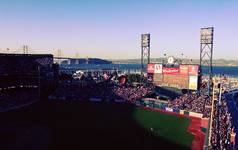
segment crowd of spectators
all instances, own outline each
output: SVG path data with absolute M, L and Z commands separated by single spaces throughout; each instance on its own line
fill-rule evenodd
M 130 86 L 114 86 L 112 90 L 117 96 L 122 98 L 123 99 L 131 103 L 135 103 L 135 101 L 140 99 L 150 93 L 153 92 L 153 88 L 155 87 L 151 86 L 138 86 L 134 87 Z
M 113 101 L 116 99 L 123 100 L 129 103 L 134 103 L 136 100 L 140 99 L 144 96 L 153 91 L 153 87 L 151 86 L 140 86 L 142 85 L 137 86 L 125 85 L 121 86 L 121 85 L 114 83 L 116 82 L 105 81 L 105 82 L 90 84 L 85 85 L 87 86 L 83 86 L 75 84 L 63 84 L 48 98 L 52 99 L 73 100 L 78 100 L 85 101 L 89 100 L 91 98 L 99 98 L 103 100 L 108 100 Z
M 181 96 L 173 100 L 169 100 L 168 107 L 178 109 L 194 112 L 200 113 L 203 114 L 204 117 L 208 117 L 210 116 L 211 106 L 211 101 L 209 96 L 203 95 L 198 96 L 197 92 L 192 92 L 194 93 L 188 93 Z
M 233 131 L 233 129 L 231 121 L 231 116 L 228 110 L 227 104 L 223 98 L 220 103 L 217 101 L 215 101 L 214 108 L 214 114 L 212 127 L 211 144 L 211 149 L 218 150 L 233 150 L 234 148 L 234 144 L 231 140 L 231 134 Z
M 127 102 L 131 103 L 135 103 L 136 100 L 139 100 L 155 90 L 153 85 L 141 85 L 133 86 L 128 84 L 124 85 L 117 84 L 116 82 L 112 81 L 106 81 L 99 83 L 89 84 L 85 86 L 81 86 L 76 84 L 75 85 L 71 83 L 69 84 L 63 84 L 49 97 L 54 97 L 55 99 L 80 100 L 84 101 L 90 99 L 91 97 L 95 98 L 99 98 L 105 100 L 110 100 L 112 101 L 116 99 L 121 99 L 126 101 Z M 168 107 L 178 109 L 194 112 L 200 113 L 204 115 L 204 117 L 208 117 L 210 116 L 211 106 L 211 101 L 209 97 L 204 95 L 198 96 L 197 92 L 192 92 L 194 93 L 188 93 L 176 98 L 176 99 L 168 101 Z

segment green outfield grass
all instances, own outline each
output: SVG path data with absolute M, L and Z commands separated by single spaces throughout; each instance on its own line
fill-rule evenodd
M 164 113 L 156 112 L 148 110 L 142 109 L 136 109 L 134 115 L 134 116 L 140 125 L 156 136 L 157 136 L 161 137 L 185 147 L 190 147 L 193 139 L 193 135 L 187 132 L 187 129 L 189 125 L 190 121 L 188 118 L 184 118 L 166 114 Z

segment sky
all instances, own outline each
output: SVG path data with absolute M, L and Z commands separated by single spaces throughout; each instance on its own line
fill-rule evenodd
M 80 57 L 95 57 L 109 59 L 119 59 L 140 58 L 141 49 L 140 44 L 141 33 L 151 33 L 151 58 L 163 57 L 163 54 L 172 55 L 176 57 L 181 57 L 182 52 L 184 58 L 199 58 L 200 42 L 200 28 L 214 26 L 214 58 L 233 59 L 238 59 L 237 51 L 238 51 L 238 0 L 144 0 L 0 0 L 0 52 L 22 52 L 22 48 L 24 44 L 28 45 L 31 53 L 46 53 L 57 54 L 57 50 L 61 50 L 64 56 L 74 57 L 76 54 Z

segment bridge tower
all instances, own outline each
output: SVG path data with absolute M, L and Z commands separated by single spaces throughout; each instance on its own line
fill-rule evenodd
M 86 64 L 89 64 L 89 60 L 88 55 L 86 59 Z
M 23 45 L 23 54 L 28 54 L 28 45 Z
M 75 58 L 75 64 L 79 64 L 79 54 L 77 52 L 75 56 L 76 60 Z

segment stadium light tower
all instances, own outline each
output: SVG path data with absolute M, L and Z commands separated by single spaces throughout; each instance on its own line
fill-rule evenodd
M 201 66 L 200 74 L 202 74 L 203 75 L 205 68 L 203 67 L 208 66 L 208 75 L 209 77 L 207 86 L 208 90 L 208 94 L 211 95 L 212 90 L 212 86 L 213 70 L 213 62 L 212 64 L 213 56 L 213 34 L 214 28 L 212 27 L 209 27 L 205 28 L 201 28 L 200 37 L 200 68 Z
M 145 67 L 144 69 L 145 65 L 148 65 L 146 64 L 150 63 L 150 34 L 142 34 L 141 37 L 141 76 L 143 76 L 143 74 Z

